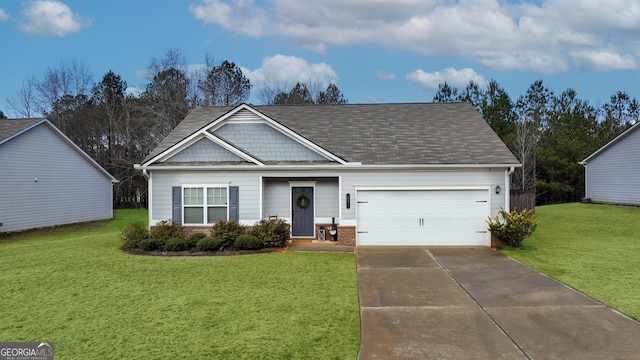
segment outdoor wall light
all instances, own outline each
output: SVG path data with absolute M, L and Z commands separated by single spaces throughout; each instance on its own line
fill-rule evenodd
M 501 190 L 501 188 L 498 184 L 495 188 L 495 192 L 496 194 L 500 194 Z
M 350 193 L 347 193 L 346 196 L 346 208 L 349 209 L 350 209 L 351 202 L 351 198 Z

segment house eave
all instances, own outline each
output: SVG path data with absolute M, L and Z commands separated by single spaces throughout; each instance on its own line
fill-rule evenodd
M 638 122 L 616 137 L 598 149 L 590 155 L 583 160 L 577 163 L 584 166 L 585 166 L 593 159 L 598 156 L 605 151 L 628 136 L 639 128 L 640 128 L 640 122 Z
M 193 166 L 187 165 L 147 165 L 135 164 L 134 168 L 138 170 L 155 171 L 155 170 L 166 171 L 173 171 L 177 170 L 190 171 L 283 171 L 299 170 L 304 171 L 320 170 L 324 171 L 347 170 L 430 170 L 449 170 L 472 169 L 508 169 L 523 166 L 520 164 L 422 164 L 404 164 L 382 165 L 361 165 L 348 163 L 346 164 L 327 164 L 283 165 L 267 165 L 263 166 L 249 165 L 197 165 Z

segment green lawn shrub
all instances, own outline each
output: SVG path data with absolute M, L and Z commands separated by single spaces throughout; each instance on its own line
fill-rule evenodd
M 213 226 L 211 233 L 211 237 L 220 239 L 222 246 L 227 247 L 232 247 L 237 237 L 242 234 L 246 233 L 247 227 L 243 225 L 237 223 L 233 221 L 218 221 Z
M 160 239 L 151 237 L 143 240 L 139 243 L 139 248 L 146 251 L 162 250 L 164 247 L 165 241 Z
M 171 238 L 166 241 L 164 247 L 165 250 L 170 251 L 184 251 L 190 248 L 189 244 L 187 239 L 181 237 L 177 237 L 175 238 Z
M 151 228 L 150 233 L 151 237 L 162 241 L 163 243 L 172 238 L 178 238 L 183 237 L 183 228 L 181 225 L 169 220 L 165 220 Z
M 270 220 L 264 219 L 255 224 L 251 229 L 251 234 L 259 238 L 263 243 L 263 247 L 285 247 L 290 237 L 290 225 L 285 220 L 281 219 Z
M 247 250 L 255 250 L 263 248 L 263 242 L 257 237 L 253 235 L 249 234 L 240 234 L 236 239 L 234 243 L 234 247 L 238 249 Z
M 188 248 L 195 248 L 197 244 L 197 243 L 200 239 L 208 237 L 207 236 L 207 234 L 203 233 L 194 233 L 186 239 L 188 246 Z
M 218 251 L 221 247 L 222 243 L 220 239 L 218 238 L 210 237 L 206 237 L 199 240 L 198 241 L 196 246 L 199 251 Z
M 147 228 L 137 223 L 132 223 L 127 226 L 123 232 L 121 236 L 122 243 L 121 248 L 125 250 L 130 249 L 134 249 L 139 248 L 140 243 L 144 240 L 148 239 L 150 235 Z
M 521 248 L 523 240 L 529 236 L 535 230 L 537 225 L 534 220 L 534 215 L 532 211 L 526 209 L 519 212 L 515 208 L 513 212 L 508 212 L 503 209 L 502 208 L 494 218 L 489 218 L 487 222 L 489 226 L 489 231 L 499 238 L 507 242 L 511 247 Z

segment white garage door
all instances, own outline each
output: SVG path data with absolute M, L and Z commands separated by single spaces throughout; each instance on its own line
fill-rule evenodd
M 357 245 L 424 245 L 489 246 L 490 240 L 486 221 L 489 214 L 489 190 L 407 191 L 401 190 L 379 191 L 367 190 L 357 192 Z

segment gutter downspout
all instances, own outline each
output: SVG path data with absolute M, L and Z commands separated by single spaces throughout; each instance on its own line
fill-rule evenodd
M 152 203 L 152 199 L 151 195 L 152 191 L 152 179 L 146 167 L 142 167 L 138 164 L 134 164 L 134 168 L 138 170 L 142 170 L 142 173 L 144 177 L 148 180 L 147 193 L 147 197 L 148 219 L 148 224 L 147 228 L 149 229 L 151 225 L 153 216 L 152 211 L 153 210 Z
M 509 212 L 511 211 L 510 206 L 510 182 L 512 173 L 515 171 L 515 167 L 510 167 L 509 170 L 505 170 L 505 209 L 508 213 Z

